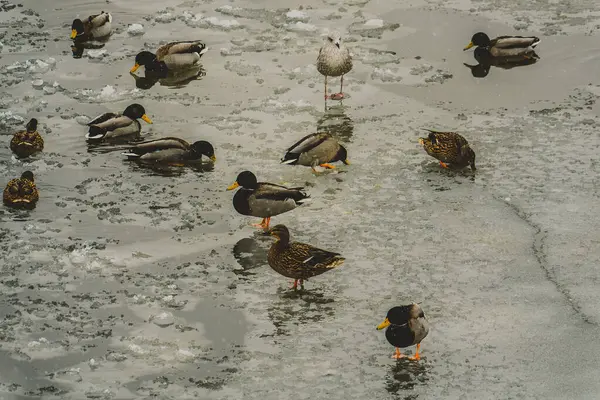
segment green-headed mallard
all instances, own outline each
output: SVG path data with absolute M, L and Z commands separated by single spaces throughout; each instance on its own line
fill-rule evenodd
M 458 133 L 452 132 L 442 132 L 426 129 L 429 133 L 428 138 L 420 138 L 419 142 L 424 148 L 427 153 L 433 157 L 439 160 L 442 167 L 447 168 L 449 163 L 452 167 L 463 168 L 469 165 L 474 172 L 476 170 L 475 163 L 475 154 L 466 139 Z
M 317 165 L 330 169 L 336 168 L 329 163 L 340 161 L 347 165 L 349 164 L 347 157 L 347 152 L 346 148 L 339 144 L 337 140 L 327 133 L 314 133 L 304 137 L 286 150 L 287 152 L 281 162 L 286 164 L 310 166 L 314 172 Z
M 268 233 L 277 239 L 272 245 L 268 253 L 268 263 L 278 273 L 286 277 L 294 279 L 293 289 L 297 289 L 298 283 L 302 289 L 304 281 L 312 277 L 319 275 L 343 264 L 345 259 L 338 253 L 323 250 L 307 244 L 296 242 L 290 242 L 290 236 L 288 228 L 280 224 L 273 227 Z
M 474 34 L 470 43 L 463 50 L 467 50 L 475 46 L 487 48 L 493 57 L 507 57 L 523 55 L 526 56 L 531 53 L 534 53 L 534 48 L 542 41 L 537 37 L 509 36 L 501 36 L 491 40 L 484 32 L 479 32 Z
M 130 159 L 137 160 L 147 163 L 160 163 L 180 165 L 188 162 L 201 161 L 203 154 L 214 162 L 216 159 L 213 146 L 208 141 L 198 141 L 191 144 L 182 139 L 172 137 L 168 137 L 140 143 L 132 147 L 127 152 L 121 153 Z
M 33 209 L 35 206 L 39 198 L 39 193 L 34 182 L 34 177 L 32 171 L 25 171 L 20 178 L 16 178 L 9 181 L 3 192 L 3 203 L 7 206 L 17 208 Z
M 131 68 L 130 73 L 135 73 L 140 66 L 144 66 L 147 70 L 161 75 L 166 75 L 168 71 L 195 67 L 199 65 L 199 61 L 202 55 L 208 50 L 205 44 L 201 41 L 180 41 L 166 44 L 160 47 L 155 54 L 148 51 L 143 51 L 137 54 L 135 58 L 135 65 Z
M 141 126 L 137 119 L 142 119 L 147 123 L 152 124 L 151 120 L 146 114 L 144 107 L 139 104 L 132 104 L 125 109 L 122 114 L 108 113 L 103 114 L 97 117 L 87 124 L 90 128 L 86 136 L 87 140 L 95 141 L 107 139 L 114 139 L 139 135 L 141 130 Z
M 421 307 L 414 303 L 409 305 L 393 307 L 388 312 L 384 321 L 376 327 L 379 330 L 386 328 L 385 336 L 389 343 L 397 348 L 392 358 L 397 359 L 407 357 L 401 354 L 400 348 L 416 345 L 416 352 L 414 356 L 408 358 L 412 360 L 418 360 L 421 358 L 419 353 L 420 347 L 420 343 L 427 335 L 429 331 L 429 324 Z
M 236 211 L 243 215 L 253 216 L 263 218 L 262 223 L 255 225 L 264 229 L 268 229 L 271 217 L 294 209 L 308 200 L 310 196 L 303 192 L 303 187 L 290 188 L 270 183 L 262 182 L 258 182 L 256 177 L 251 171 L 243 171 L 237 177 L 235 182 L 226 189 L 231 190 L 241 187 L 235 194 L 233 198 L 233 204 Z
M 38 133 L 37 128 L 38 123 L 37 119 L 33 118 L 26 124 L 26 130 L 15 133 L 10 143 L 10 148 L 17 157 L 22 158 L 28 157 L 35 153 L 43 150 L 44 145 L 44 141 L 40 134 Z
M 81 19 L 75 19 L 72 24 L 71 39 L 78 41 L 84 41 L 101 38 L 104 38 L 110 35 L 112 31 L 112 15 L 103 11 L 100 14 L 92 15 L 82 21 Z
M 339 33 L 333 33 L 328 36 L 325 44 L 321 48 L 317 60 L 317 69 L 321 74 L 325 76 L 325 92 L 324 97 L 326 101 L 329 98 L 333 100 L 340 100 L 344 98 L 343 89 L 343 76 L 352 70 L 352 58 L 349 51 L 341 42 L 341 38 Z M 327 80 L 328 76 L 334 77 L 341 76 L 341 84 L 339 93 L 328 96 L 327 91 Z

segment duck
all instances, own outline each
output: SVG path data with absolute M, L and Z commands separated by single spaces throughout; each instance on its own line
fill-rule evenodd
M 429 334 L 429 324 L 421 307 L 415 303 L 414 304 L 393 307 L 387 313 L 385 320 L 376 327 L 377 331 L 387 328 L 385 332 L 386 338 L 390 344 L 396 347 L 395 353 L 392 356 L 393 359 L 400 359 L 406 357 L 411 360 L 420 360 L 420 343 Z M 416 344 L 416 351 L 414 356 L 408 357 L 401 353 L 400 348 L 405 348 Z
M 168 137 L 144 142 L 131 147 L 127 152 L 121 153 L 131 160 L 137 160 L 147 163 L 164 163 L 174 165 L 182 165 L 187 162 L 201 161 L 203 155 L 207 157 L 214 162 L 216 159 L 213 146 L 208 141 L 197 141 L 191 144 L 182 139 L 174 137 Z
M 297 242 L 290 242 L 290 234 L 288 229 L 285 225 L 279 224 L 269 230 L 269 234 L 276 239 L 269 250 L 267 259 L 269 264 L 273 270 L 286 277 L 294 279 L 292 289 L 297 290 L 299 284 L 301 289 L 304 289 L 304 281 L 324 273 L 342 265 L 346 259 L 340 255 L 341 254 L 317 248 L 308 244 Z
M 167 75 L 169 71 L 191 68 L 198 66 L 201 56 L 209 50 L 202 41 L 186 41 L 172 42 L 159 47 L 155 54 L 148 51 L 142 51 L 136 55 L 134 66 L 130 69 L 130 73 L 134 73 L 138 70 L 140 66 L 144 66 L 146 70 L 158 74 L 162 77 Z
M 27 124 L 25 130 L 17 132 L 14 134 L 10 142 L 10 150 L 19 158 L 25 158 L 43 150 L 44 145 L 44 141 L 37 130 L 38 120 L 32 117 Z
M 9 181 L 3 192 L 3 202 L 6 206 L 14 208 L 34 209 L 39 198 L 39 193 L 34 181 L 34 174 L 30 171 L 24 171 L 20 178 L 16 178 Z
M 338 32 L 334 32 L 327 36 L 324 46 L 320 47 L 316 65 L 318 72 L 325 76 L 324 93 L 325 100 L 329 99 L 336 100 L 341 100 L 344 98 L 343 89 L 343 81 L 344 75 L 351 71 L 353 66 L 352 58 L 348 49 L 342 43 L 341 36 Z M 327 78 L 341 76 L 340 88 L 340 92 L 332 95 L 327 95 Z
M 263 218 L 260 224 L 253 225 L 266 230 L 269 228 L 271 217 L 290 211 L 301 205 L 309 200 L 310 196 L 305 193 L 303 187 L 298 187 L 290 188 L 270 183 L 262 182 L 257 182 L 256 176 L 251 171 L 244 171 L 239 173 L 234 183 L 227 188 L 227 190 L 233 190 L 240 187 L 233 197 L 233 204 L 236 211 L 243 215 L 253 216 Z
M 533 36 L 529 37 L 517 36 L 501 36 L 491 40 L 488 35 L 482 32 L 477 32 L 472 37 L 471 41 L 463 50 L 467 50 L 475 46 L 487 48 L 492 57 L 528 56 L 532 53 L 535 54 L 533 49 L 542 41 L 537 37 Z
M 124 110 L 122 114 L 108 113 L 103 114 L 95 118 L 87 124 L 90 128 L 86 135 L 86 139 L 92 141 L 97 141 L 107 139 L 116 139 L 126 137 L 139 135 L 141 131 L 141 125 L 136 119 L 141 119 L 150 124 L 154 123 L 146 114 L 144 107 L 136 103 L 130 105 Z
M 439 160 L 441 167 L 448 168 L 450 163 L 451 167 L 463 168 L 469 165 L 472 171 L 476 171 L 475 162 L 475 153 L 470 146 L 467 140 L 462 136 L 455 132 L 443 132 L 426 129 L 429 133 L 428 138 L 419 138 L 419 142 L 424 148 L 429 155 Z
M 94 39 L 104 38 L 108 36 L 112 33 L 112 15 L 101 10 L 101 14 L 92 15 L 84 19 L 84 22 L 80 19 L 75 19 L 72 23 L 71 39 L 78 41 L 86 41 Z
M 304 137 L 287 149 L 285 154 L 281 161 L 284 164 L 310 166 L 316 174 L 315 168 L 317 165 L 329 169 L 334 169 L 333 162 L 340 161 L 349 166 L 349 163 L 346 148 L 339 144 L 337 140 L 327 133 L 323 132 L 308 135 Z

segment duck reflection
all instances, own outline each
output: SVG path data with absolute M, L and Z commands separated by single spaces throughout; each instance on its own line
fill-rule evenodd
M 99 42 L 74 41 L 73 40 L 71 48 L 72 55 L 74 59 L 78 59 L 82 58 L 85 49 L 91 50 L 92 49 L 99 49 L 103 48 L 106 44 Z
M 267 308 L 268 317 L 271 321 L 276 329 L 272 336 L 289 335 L 289 326 L 320 323 L 329 319 L 335 314 L 335 308 L 329 304 L 334 302 L 334 299 L 317 290 L 312 290 L 292 291 L 285 289 L 278 290 L 280 296 L 280 300 L 275 302 Z M 290 301 L 291 299 L 299 300 L 301 301 Z
M 143 77 L 133 73 L 129 73 L 134 79 L 137 88 L 146 90 L 151 88 L 158 82 L 162 86 L 173 88 L 180 88 L 185 86 L 192 81 L 202 79 L 206 74 L 205 70 L 200 64 L 199 66 L 182 70 L 170 71 L 152 71 L 146 70 Z
M 259 241 L 254 238 L 243 238 L 236 243 L 233 248 L 233 254 L 236 260 L 243 269 L 235 269 L 234 273 L 241 279 L 247 280 L 245 277 L 255 275 L 254 269 L 263 266 L 267 263 L 267 254 L 265 244 L 261 245 Z
M 317 123 L 317 132 L 324 132 L 328 133 L 336 138 L 346 142 L 351 140 L 353 134 L 354 126 L 353 120 L 345 113 L 345 107 L 342 105 L 338 105 L 327 108 Z
M 541 58 L 533 51 L 531 51 L 526 54 L 519 54 L 512 56 L 494 57 L 487 48 L 477 47 L 474 52 L 474 57 L 478 63 L 477 65 L 472 65 L 465 63 L 463 64 L 470 69 L 473 77 L 480 78 L 486 77 L 489 73 L 491 66 L 504 69 L 511 69 L 515 67 L 531 65 L 536 63 Z
M 412 391 L 416 385 L 423 384 L 429 380 L 428 376 L 429 368 L 426 362 L 414 362 L 407 359 L 402 359 L 391 365 L 385 379 L 385 386 L 387 391 L 395 396 L 393 398 L 412 398 L 410 397 L 404 397 L 409 394 L 403 391 Z
M 214 164 L 211 162 L 189 162 L 184 165 L 172 165 L 156 163 L 147 163 L 139 161 L 123 160 L 128 163 L 132 171 L 143 172 L 152 175 L 166 177 L 172 177 L 181 176 L 189 170 L 199 173 L 205 173 L 214 171 Z

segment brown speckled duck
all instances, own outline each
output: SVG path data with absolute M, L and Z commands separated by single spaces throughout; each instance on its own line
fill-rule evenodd
M 44 145 L 44 141 L 43 139 L 37 130 L 38 121 L 34 117 L 26 124 L 26 130 L 15 133 L 10 143 L 10 148 L 17 157 L 21 158 L 25 158 L 43 150 Z
M 424 148 L 427 153 L 440 161 L 440 165 L 445 168 L 452 167 L 463 168 L 469 165 L 474 172 L 476 170 L 475 163 L 475 153 L 471 148 L 469 144 L 465 138 L 459 134 L 454 132 L 441 132 L 426 129 L 429 133 L 428 138 L 420 138 L 419 142 Z
M 387 328 L 385 334 L 389 343 L 397 348 L 392 358 L 399 359 L 407 357 L 400 352 L 400 348 L 416 345 L 416 351 L 414 357 L 408 357 L 411 360 L 418 360 L 421 358 L 419 353 L 421 341 L 426 337 L 429 331 L 429 324 L 421 307 L 414 303 L 409 305 L 393 307 L 388 312 L 384 321 L 377 326 L 377 330 Z
M 39 198 L 39 193 L 34 182 L 34 177 L 32 171 L 25 171 L 20 178 L 16 178 L 9 181 L 3 192 L 3 202 L 7 207 L 30 209 L 34 209 Z
M 293 289 L 297 289 L 298 283 L 302 289 L 304 281 L 310 278 L 324 273 L 343 264 L 345 259 L 338 253 L 323 250 L 307 244 L 296 242 L 290 242 L 290 237 L 289 230 L 283 225 L 279 224 L 272 228 L 269 233 L 276 238 L 276 242 L 272 244 L 268 254 L 268 263 L 275 271 L 284 276 L 294 279 Z

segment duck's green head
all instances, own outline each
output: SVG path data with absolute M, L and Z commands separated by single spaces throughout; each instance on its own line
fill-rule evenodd
M 212 162 L 216 161 L 216 157 L 215 155 L 213 146 L 208 142 L 206 141 L 198 141 L 194 143 L 193 143 L 191 147 L 193 152 L 199 155 L 204 155 L 210 158 Z
M 491 41 L 487 34 L 486 34 L 482 32 L 477 32 L 477 33 L 473 35 L 471 41 L 463 50 L 467 50 L 475 46 L 480 46 L 484 47 L 489 45 Z
M 423 313 L 420 307 L 416 304 L 412 304 L 405 306 L 398 306 L 391 308 L 388 312 L 384 321 L 377 326 L 377 330 L 381 330 L 391 325 L 403 325 L 407 323 L 409 319 L 414 318 L 420 317 Z
M 134 67 L 130 68 L 130 73 L 133 73 L 137 71 L 137 70 L 140 66 L 144 66 L 152 64 L 156 59 L 156 55 L 148 51 L 142 51 L 136 55 Z
M 237 177 L 235 182 L 226 189 L 229 190 L 233 190 L 240 186 L 247 189 L 255 189 L 258 185 L 257 178 L 252 172 L 248 171 L 242 171 Z
M 123 115 L 128 117 L 132 119 L 141 119 L 150 124 L 152 124 L 153 123 L 151 119 L 147 116 L 144 107 L 139 104 L 135 103 L 129 106 L 124 110 Z
M 348 159 L 347 149 L 343 146 L 342 145 L 338 146 L 340 147 L 337 154 L 336 155 L 335 160 L 338 160 L 343 162 L 344 164 L 349 165 L 350 165 L 350 163 Z
M 75 19 L 72 23 L 71 39 L 75 39 L 78 35 L 80 35 L 84 33 L 84 25 L 82 20 L 80 19 Z

